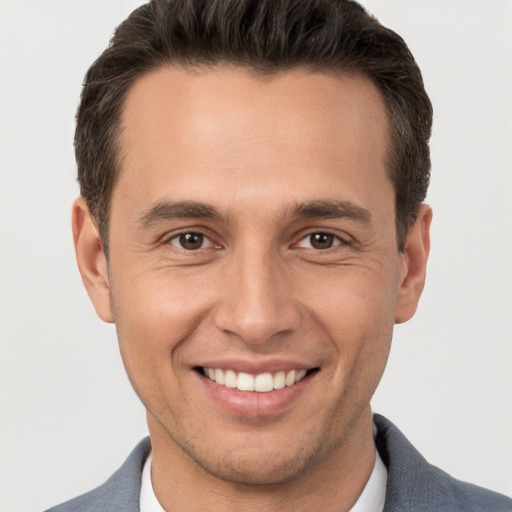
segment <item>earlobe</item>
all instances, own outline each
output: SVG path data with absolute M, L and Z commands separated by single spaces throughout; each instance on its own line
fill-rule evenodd
M 429 206 L 424 204 L 420 209 L 416 220 L 408 234 L 403 255 L 403 267 L 398 294 L 395 313 L 395 323 L 402 323 L 408 321 L 415 313 L 424 287 L 426 274 L 426 269 L 430 248 L 430 228 L 432 217 L 432 210 Z
M 73 203 L 72 216 L 72 229 L 77 261 L 80 273 L 88 294 L 99 317 L 106 322 L 113 322 L 113 316 L 110 303 L 110 294 L 107 264 L 98 230 L 94 219 L 84 199 L 80 197 Z

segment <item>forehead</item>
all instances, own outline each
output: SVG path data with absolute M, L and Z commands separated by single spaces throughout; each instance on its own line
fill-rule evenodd
M 155 201 L 167 193 L 187 196 L 192 188 L 195 194 L 228 199 L 229 194 L 251 196 L 264 187 L 271 194 L 293 194 L 299 182 L 304 190 L 317 188 L 322 183 L 320 194 L 339 186 L 340 177 L 344 180 L 348 191 L 358 181 L 359 194 L 375 193 L 375 178 L 386 179 L 386 159 L 388 143 L 388 123 L 385 108 L 380 93 L 368 78 L 357 74 L 312 72 L 305 69 L 296 69 L 269 76 L 256 76 L 241 68 L 222 66 L 195 69 L 167 66 L 151 72 L 139 79 L 129 91 L 123 108 L 121 146 L 123 164 L 113 200 L 119 188 L 136 195 L 130 198 L 146 202 Z

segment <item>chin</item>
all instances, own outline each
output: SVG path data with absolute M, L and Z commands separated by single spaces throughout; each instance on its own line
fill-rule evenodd
M 247 441 L 246 445 L 233 447 L 228 451 L 214 453 L 210 451 L 202 453 L 195 447 L 182 446 L 183 451 L 201 467 L 205 472 L 218 479 L 231 483 L 241 485 L 268 485 L 281 484 L 298 478 L 326 459 L 335 448 L 334 443 L 306 443 L 300 446 L 279 446 L 279 449 L 273 448 L 270 442 L 267 449 L 262 449 L 261 442 L 253 442 Z
M 207 461 L 195 460 L 204 470 L 212 476 L 221 480 L 231 483 L 241 485 L 267 485 L 281 484 L 285 482 L 293 480 L 301 476 L 310 466 L 309 458 L 304 458 L 299 454 L 288 460 L 280 458 L 277 461 L 274 455 L 269 455 L 263 458 L 260 453 L 258 457 L 248 457 L 240 456 L 233 458 L 232 456 L 218 459 L 214 461 Z

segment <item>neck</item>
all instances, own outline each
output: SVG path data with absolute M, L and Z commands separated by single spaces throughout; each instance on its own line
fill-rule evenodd
M 178 510 L 188 512 L 197 512 L 206 510 L 275 512 L 316 510 L 321 502 L 323 512 L 334 511 L 338 512 L 349 511 L 362 492 L 372 472 L 375 461 L 375 450 L 373 438 L 371 410 L 368 406 L 339 446 L 325 459 L 308 469 L 299 476 L 289 481 L 266 485 L 248 485 L 226 481 L 208 473 L 186 454 L 174 443 L 169 435 L 149 413 L 148 422 L 153 450 L 152 470 L 151 474 L 153 487 L 158 500 L 166 510 Z

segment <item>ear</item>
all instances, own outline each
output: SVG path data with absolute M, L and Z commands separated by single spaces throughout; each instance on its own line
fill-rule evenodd
M 77 261 L 82 280 L 95 309 L 98 315 L 103 321 L 111 323 L 114 321 L 110 303 L 110 294 L 107 264 L 99 234 L 95 220 L 90 211 L 84 198 L 80 197 L 73 203 L 72 214 L 72 229 Z
M 407 237 L 403 254 L 400 286 L 398 292 L 395 314 L 395 323 L 401 323 L 408 321 L 415 313 L 424 287 L 426 274 L 426 267 L 430 249 L 430 228 L 432 217 L 432 210 L 429 206 L 424 204 L 420 209 L 416 220 L 409 232 Z

